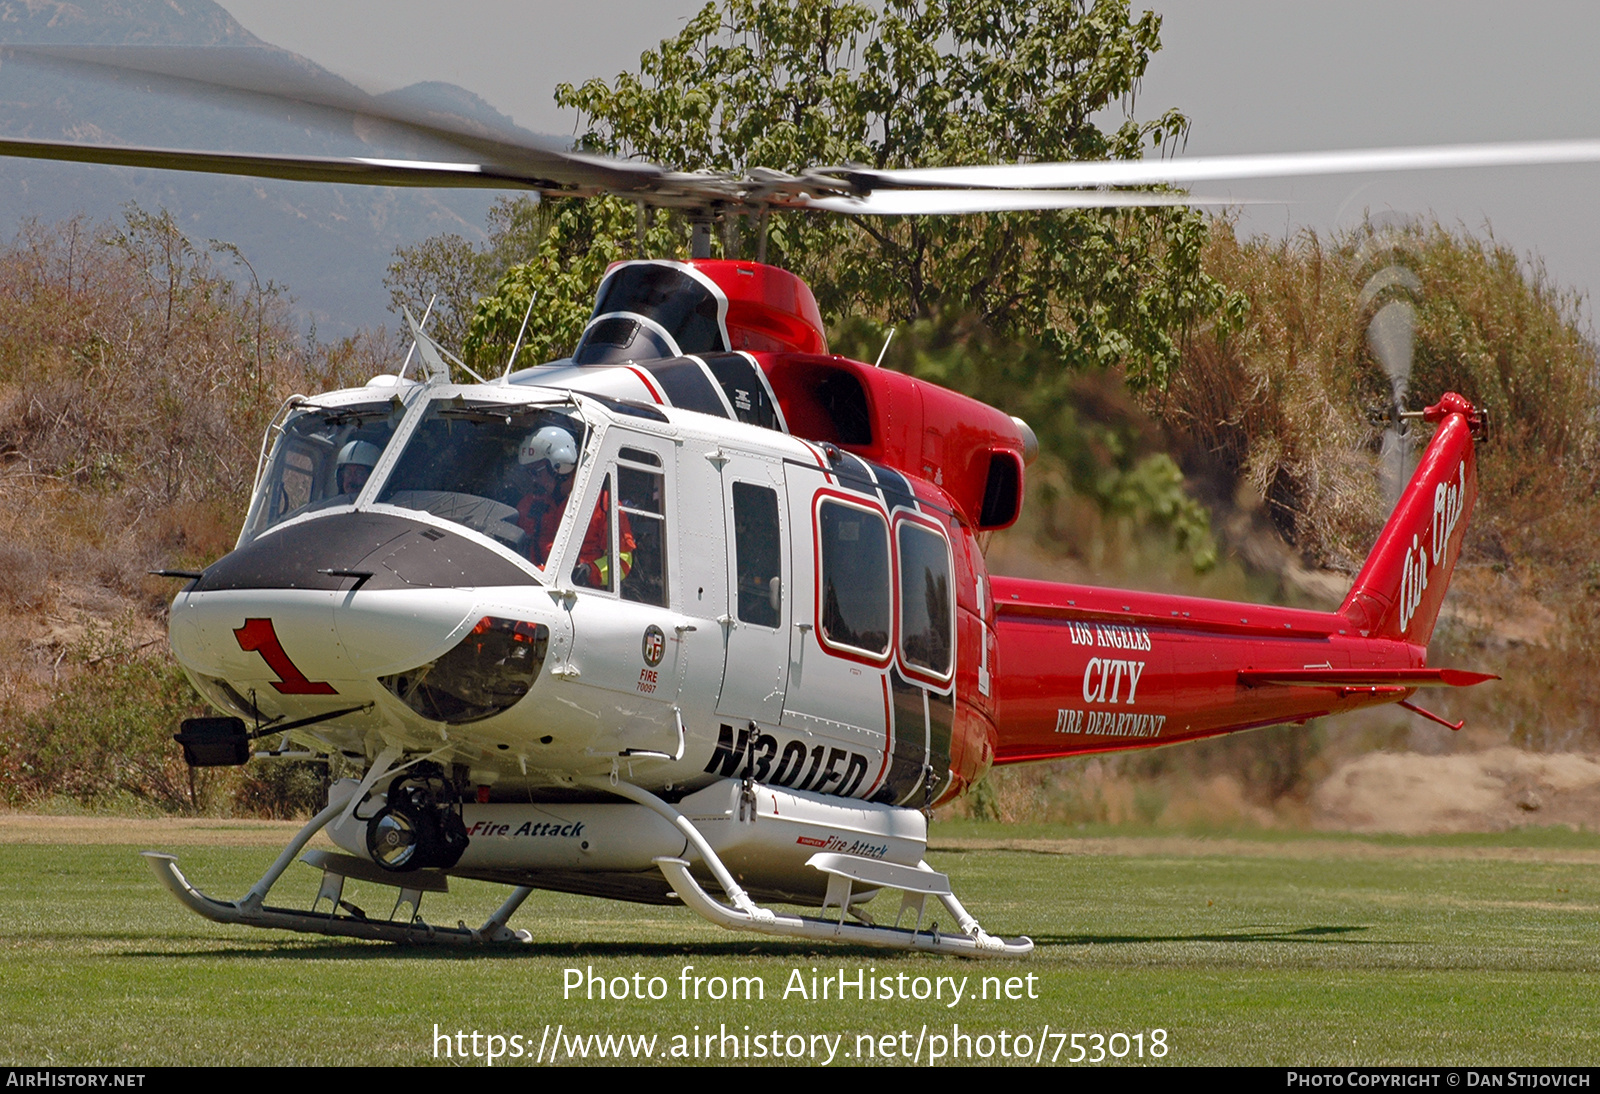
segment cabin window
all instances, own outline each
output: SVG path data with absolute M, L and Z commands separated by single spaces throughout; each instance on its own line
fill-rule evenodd
M 579 587 L 619 593 L 622 599 L 662 607 L 667 606 L 668 592 L 666 567 L 665 486 L 659 455 L 625 447 L 619 454 L 626 459 L 655 465 L 650 469 L 620 462 L 604 477 L 584 528 L 571 573 L 573 583 Z
M 953 639 L 952 587 L 950 548 L 944 536 L 930 527 L 909 521 L 900 521 L 896 527 L 900 589 L 900 658 L 907 667 L 945 680 L 951 675 Z
M 882 659 L 889 653 L 891 619 L 890 556 L 887 522 L 879 512 L 829 498 L 820 502 L 817 512 L 820 549 L 821 635 L 828 646 Z
M 411 436 L 377 501 L 429 513 L 494 539 L 540 568 L 545 566 L 564 518 L 588 431 L 581 420 L 565 412 L 537 406 L 494 404 L 471 405 L 457 399 L 435 400 Z
M 620 590 L 623 599 L 662 607 L 667 606 L 666 552 L 664 475 L 659 471 L 620 463 L 618 467 L 619 557 L 623 559 Z M 660 459 L 653 454 L 625 447 L 620 456 L 660 466 Z
M 781 531 L 776 491 L 769 488 L 736 481 L 732 487 L 735 533 L 735 565 L 737 577 L 737 617 L 741 622 L 772 628 L 779 626 L 781 602 Z
M 268 524 L 293 513 L 315 500 L 321 478 L 319 464 L 326 461 L 319 460 L 316 448 L 297 437 L 285 445 L 278 467 L 277 492 L 270 502 Z
M 614 590 L 612 530 L 611 477 L 608 473 L 604 479 L 591 514 L 586 524 L 572 572 L 572 581 L 576 586 L 605 591 Z M 627 566 L 632 564 L 632 541 L 629 535 L 624 537 L 622 548 Z

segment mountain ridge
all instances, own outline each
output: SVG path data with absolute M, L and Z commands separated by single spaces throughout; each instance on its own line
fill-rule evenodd
M 56 221 L 82 214 L 98 222 L 117 222 L 130 202 L 150 211 L 165 208 L 198 246 L 213 238 L 235 244 L 250 258 L 262 279 L 288 286 L 302 328 L 336 336 L 391 321 L 382 277 L 396 248 L 448 231 L 479 242 L 495 192 L 338 186 L 36 161 L 0 160 L 0 229 L 14 231 L 27 220 Z M 0 63 L 0 134 L 19 138 L 337 156 L 427 154 L 427 149 L 383 126 L 329 126 L 316 109 L 291 106 L 127 72 L 87 74 L 78 64 L 45 64 L 10 53 Z M 284 70 L 285 79 L 334 80 L 358 94 L 358 88 L 312 61 L 259 39 L 212 0 L 0 0 L 0 51 L 9 46 L 222 48 Z M 374 97 L 376 101 L 446 112 L 495 129 L 514 128 L 514 122 L 468 89 L 436 81 L 423 81 Z

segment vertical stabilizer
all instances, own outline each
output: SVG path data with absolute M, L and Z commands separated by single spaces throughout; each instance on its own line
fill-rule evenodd
M 1422 413 L 1423 420 L 1440 424 L 1339 612 L 1363 634 L 1426 645 L 1433 629 L 1454 567 L 1459 557 L 1466 524 L 1477 494 L 1476 461 L 1473 439 L 1474 426 L 1482 426 L 1482 417 L 1463 397 L 1450 392 Z

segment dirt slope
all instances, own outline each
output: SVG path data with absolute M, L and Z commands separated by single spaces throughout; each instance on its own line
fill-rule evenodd
M 1446 755 L 1376 752 L 1345 762 L 1317 787 L 1312 797 L 1313 825 L 1328 830 L 1422 834 L 1503 830 L 1524 825 L 1563 825 L 1593 829 L 1600 826 L 1600 757 L 1577 753 L 1531 753 L 1506 746 L 1479 752 Z

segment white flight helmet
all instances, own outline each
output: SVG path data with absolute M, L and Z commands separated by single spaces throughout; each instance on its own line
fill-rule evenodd
M 341 468 L 351 464 L 365 466 L 370 469 L 375 466 L 381 456 L 381 449 L 375 444 L 359 440 L 352 440 L 341 449 L 336 460 L 336 467 Z
M 547 462 L 558 475 L 569 475 L 575 468 L 578 456 L 578 447 L 575 438 L 566 430 L 557 426 L 545 426 L 524 438 L 518 447 L 518 463 L 526 467 L 542 461 Z

